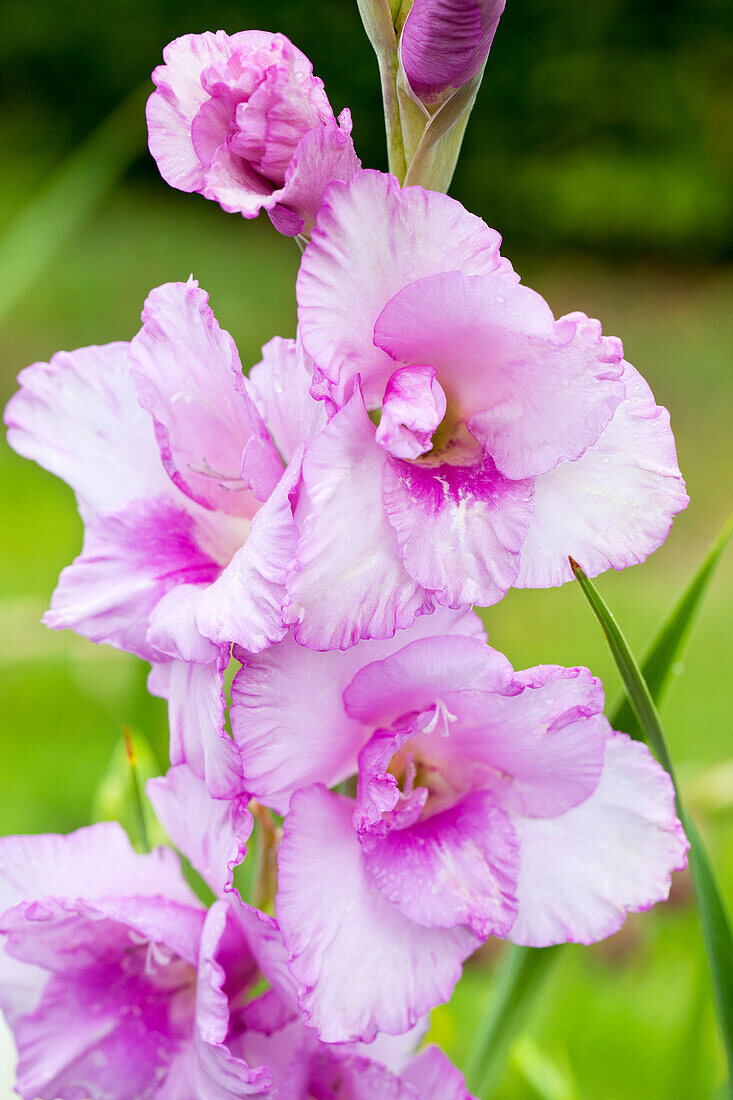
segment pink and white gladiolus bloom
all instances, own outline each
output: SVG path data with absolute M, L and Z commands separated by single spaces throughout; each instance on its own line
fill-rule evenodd
M 348 646 L 361 637 L 384 637 L 439 604 L 488 606 L 500 600 L 510 587 L 546 587 L 573 579 L 567 556 L 572 555 L 590 576 L 640 562 L 666 539 L 674 515 L 688 504 L 666 410 L 657 406 L 646 382 L 623 357 L 621 342 L 602 335 L 600 323 L 576 312 L 556 320 L 541 296 L 523 285 L 499 251 L 500 236 L 450 197 L 415 187 L 400 188 L 394 177 L 362 170 L 350 184 L 333 184 L 327 194 L 297 279 L 300 340 L 314 363 L 313 393 L 325 400 L 332 417 L 304 460 L 297 569 L 289 581 L 288 617 L 301 643 L 323 649 Z M 324 582 L 331 583 L 328 604 L 321 599 Z
M 325 188 L 331 181 L 351 179 L 360 165 L 352 144 L 350 111 L 344 110 L 336 121 L 321 81 L 314 76 L 310 61 L 282 34 L 246 30 L 230 36 L 219 31 L 185 35 L 167 46 L 163 54 L 165 63 L 152 73 L 156 89 L 147 103 L 149 147 L 162 175 L 171 186 L 187 192 L 197 192 L 219 203 L 224 210 L 252 218 L 265 209 L 277 229 L 288 236 L 310 231 Z
M 505 7 L 505 0 L 414 0 L 400 36 L 400 58 L 407 82 L 414 95 L 427 105 L 433 105 L 450 92 L 465 85 L 482 71 L 487 59 L 500 17 Z
M 151 292 L 144 308 L 142 329 L 132 341 L 62 353 L 21 372 L 19 392 L 9 402 L 5 415 L 10 445 L 68 482 L 75 491 L 85 530 L 82 554 L 63 572 L 44 621 L 53 628 L 70 628 L 96 642 L 105 642 L 152 662 L 151 690 L 169 699 L 172 764 L 188 761 L 208 782 L 214 795 L 233 796 L 241 790 L 238 754 L 224 730 L 223 676 L 233 641 L 254 652 L 285 635 L 281 613 L 286 573 L 294 554 L 296 536 L 290 498 L 299 477 L 303 447 L 324 422 L 323 409 L 308 394 L 309 375 L 293 342 L 275 339 L 264 348 L 264 359 L 245 380 L 234 341 L 214 318 L 205 293 L 192 281 L 164 285 Z
M 472 613 L 457 621 L 459 633 L 418 637 L 382 656 L 383 642 L 365 642 L 344 652 L 316 653 L 285 640 L 255 657 L 238 672 L 233 688 L 232 727 L 242 754 L 245 782 L 257 787 L 259 799 L 286 813 L 279 855 L 277 914 L 305 1017 L 325 1041 L 369 1040 L 378 1030 L 396 1034 L 409 1028 L 425 1011 L 449 998 L 465 958 L 491 935 L 536 947 L 566 942 L 591 943 L 617 932 L 629 912 L 647 909 L 668 895 L 671 872 L 685 867 L 688 844 L 676 816 L 672 782 L 644 745 L 612 730 L 604 716 L 602 684 L 585 669 L 541 666 L 518 673 L 471 628 Z M 328 788 L 350 776 L 355 794 L 351 798 Z
M 244 805 L 213 800 L 200 780 L 183 764 L 148 785 L 150 795 L 172 838 L 218 897 L 208 911 L 190 891 L 173 851 L 161 847 L 148 855 L 136 855 L 118 824 L 99 824 L 66 836 L 7 837 L 0 840 L 0 1005 L 18 1044 L 17 1091 L 26 1100 L 74 1100 L 87 1095 L 103 1100 L 236 1100 L 243 1098 L 306 1100 L 319 1095 L 337 1100 L 470 1100 L 461 1075 L 436 1047 L 412 1054 L 424 1027 L 396 1040 L 381 1035 L 373 1045 L 353 1044 L 328 1047 L 304 1027 L 279 930 L 273 919 L 243 903 L 232 887 L 232 869 L 244 856 L 252 820 Z

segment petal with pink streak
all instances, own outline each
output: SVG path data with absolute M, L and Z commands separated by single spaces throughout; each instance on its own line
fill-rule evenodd
M 410 1064 L 403 1073 L 403 1080 L 414 1088 L 420 1100 L 476 1100 L 467 1090 L 463 1076 L 460 1072 L 437 1046 L 432 1045 L 425 1048 Z
M 406 919 L 385 897 L 371 879 L 351 825 L 353 802 L 317 786 L 298 791 L 292 799 L 279 852 L 278 920 L 291 956 L 290 968 L 300 984 L 300 1002 L 308 1024 L 315 1027 L 324 1042 L 371 1041 L 379 1030 L 394 1034 L 409 1030 L 428 1009 L 448 999 L 461 971 L 461 963 L 479 943 L 469 929 L 462 927 L 449 930 L 423 928 Z
M 301 473 L 302 453 L 302 448 L 295 455 L 267 501 L 254 516 L 247 539 L 215 582 L 201 592 L 197 613 L 197 623 L 203 635 L 218 645 L 234 643 L 251 652 L 257 652 L 282 639 L 288 630 L 283 621 L 283 606 L 286 596 L 286 576 L 295 559 L 298 534 L 293 515 L 291 498 L 295 493 Z
M 339 405 L 349 396 L 356 374 L 360 375 L 368 407 L 379 405 L 388 379 L 395 369 L 394 360 L 372 342 L 375 322 L 388 301 L 409 282 L 441 272 L 459 270 L 469 274 L 487 274 L 506 264 L 499 256 L 500 236 L 451 198 L 416 187 L 400 188 L 395 178 L 369 169 L 358 173 L 350 185 L 336 183 L 328 190 L 296 281 L 302 343 L 330 384 Z
M 163 463 L 173 482 L 189 497 L 208 508 L 251 519 L 258 507 L 258 499 L 265 499 L 282 473 L 282 464 L 248 391 L 234 341 L 219 325 L 208 305 L 208 296 L 194 281 L 166 284 L 153 290 L 144 304 L 142 328 L 130 345 L 129 360 L 140 403 L 152 414 Z M 248 470 L 243 474 L 245 456 Z
M 191 127 L 196 114 L 209 96 L 201 81 L 203 71 L 216 63 L 225 66 L 235 49 L 252 50 L 269 46 L 274 36 L 268 32 L 248 31 L 229 36 L 223 31 L 184 35 L 170 43 L 163 51 L 164 64 L 155 69 L 151 77 L 157 88 L 149 98 L 146 110 L 150 150 L 164 179 L 172 186 L 189 192 L 202 190 L 205 179 L 205 166 L 196 153 L 191 136 Z
M 490 793 L 481 791 L 467 795 L 453 806 L 403 828 L 396 828 L 365 850 L 365 861 L 374 882 L 405 917 L 424 927 L 450 929 L 467 924 L 482 940 L 491 935 L 506 936 L 517 913 L 516 884 L 519 867 L 519 848 L 513 827 Z
M 243 784 L 255 797 L 278 812 L 286 812 L 292 792 L 317 781 L 332 786 L 356 771 L 357 755 L 368 734 L 361 721 L 349 715 L 343 705 L 343 693 L 358 670 L 402 648 L 417 638 L 450 633 L 446 646 L 458 641 L 458 636 L 484 637 L 480 618 L 470 611 L 456 612 L 441 608 L 432 614 L 419 617 L 412 626 L 386 640 L 365 640 L 345 651 L 318 652 L 298 645 L 290 633 L 283 641 L 248 659 L 233 680 L 230 716 L 233 736 L 242 754 Z
M 20 390 L 9 401 L 4 414 L 10 446 L 23 456 L 32 459 L 68 483 L 75 492 L 82 517 L 87 521 L 100 512 L 115 512 L 136 499 L 166 495 L 172 499 L 177 496 L 165 474 L 158 451 L 151 418 L 140 406 L 127 365 L 127 344 L 121 342 L 54 354 L 49 363 L 35 363 L 19 374 Z
M 672 872 L 686 866 L 687 841 L 675 813 L 673 783 L 644 745 L 617 733 L 607 741 L 603 774 L 594 793 L 579 805 L 553 818 L 512 817 L 520 843 L 519 910 L 509 938 L 520 945 L 543 946 L 564 942 L 591 943 L 615 933 L 623 924 L 627 913 L 645 910 L 668 896 Z
M 473 277 L 456 271 L 420 279 L 401 290 L 386 304 L 375 324 L 374 342 L 400 363 L 433 365 L 450 401 L 456 404 L 472 435 L 481 443 L 505 478 L 520 479 L 545 473 L 563 461 L 575 459 L 596 442 L 624 397 L 620 341 L 602 336 L 600 324 L 576 312 L 556 321 L 546 302 L 536 293 L 501 272 Z
M 238 749 L 225 730 L 224 673 L 229 661 L 228 652 L 224 651 L 211 664 L 196 664 L 175 660 L 154 666 L 148 679 L 148 688 L 152 694 L 167 698 L 170 730 L 170 759 L 172 765 L 187 764 L 196 775 L 205 781 L 213 798 L 233 798 L 242 794 L 241 764 Z
M 385 638 L 410 625 L 416 616 L 430 609 L 431 601 L 405 570 L 397 546 L 397 539 L 384 513 L 381 496 L 381 476 L 386 455 L 374 440 L 374 428 L 367 414 L 361 394 L 357 391 L 308 448 L 303 464 L 303 488 L 295 518 L 302 533 L 297 549 L 297 565 L 289 578 L 285 621 L 293 625 L 297 642 L 319 650 L 350 647 L 361 638 Z
M 534 512 L 522 550 L 517 587 L 546 587 L 559 585 L 573 579 L 567 556 L 572 555 L 591 578 L 609 568 L 620 569 L 641 562 L 667 539 L 673 517 L 687 506 L 688 499 L 679 467 L 667 410 L 656 405 L 648 385 L 630 364 L 625 364 L 623 378 L 628 395 L 595 445 L 575 462 L 563 464 L 536 480 Z
M 149 780 L 146 786 L 147 793 L 157 816 L 173 844 L 182 852 L 216 895 L 221 896 L 232 891 L 234 869 L 245 857 L 253 825 L 252 816 L 247 808 L 250 795 L 244 794 L 232 799 L 213 799 L 203 779 L 199 778 L 186 763 L 169 768 L 166 776 Z
M 353 1100 L 416 1100 L 416 1093 L 397 1077 L 384 1067 L 364 1057 L 348 1054 L 332 1054 L 325 1044 L 321 1044 L 319 1051 L 313 1056 L 310 1071 L 310 1087 L 312 1091 L 304 1094 Z
M 286 463 L 290 461 L 299 447 L 310 444 L 326 422 L 323 403 L 313 399 L 309 391 L 312 367 L 305 354 L 296 341 L 274 337 L 262 349 L 263 360 L 250 369 L 248 377 L 254 399 L 279 453 Z
M 467 466 L 410 462 L 388 457 L 383 470 L 382 494 L 385 510 L 397 537 L 407 572 L 423 587 L 436 592 L 438 601 L 453 607 L 464 605 L 490 606 L 502 599 L 515 580 L 519 569 L 520 551 L 532 516 L 533 480 L 509 481 L 498 472 L 491 458 L 486 453 L 477 465 Z
M 100 516 L 87 525 L 81 554 L 61 575 L 44 622 L 53 629 L 70 628 L 98 643 L 106 643 L 154 661 L 161 655 L 146 639 L 150 618 L 157 603 L 172 588 L 181 584 L 201 586 L 214 581 L 221 571 L 221 565 L 212 555 L 209 522 L 199 525 L 190 513 L 164 496 L 153 499 L 134 501 L 118 513 Z

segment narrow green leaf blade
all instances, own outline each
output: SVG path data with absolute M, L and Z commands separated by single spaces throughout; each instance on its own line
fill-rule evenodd
M 554 962 L 563 945 L 546 948 L 530 948 L 510 945 L 501 966 L 480 1021 L 475 1029 L 464 1069 L 468 1085 L 482 1096 L 489 1097 L 503 1076 L 510 1048 L 520 1028 L 526 1021 L 529 1004 L 551 970 Z
M 733 533 L 733 516 L 731 516 L 703 559 L 687 586 L 660 626 L 641 664 L 644 679 L 657 706 L 661 706 L 671 682 L 673 668 L 682 655 L 704 596 L 723 553 Z M 623 730 L 637 739 L 642 739 L 643 735 L 629 698 L 625 695 L 615 708 L 611 722 L 615 729 Z
M 658 713 L 648 686 L 630 649 L 615 619 L 599 593 L 578 564 L 571 558 L 571 567 L 603 630 L 632 704 L 645 739 L 675 783 L 678 813 L 690 843 L 689 862 L 692 875 L 700 923 L 712 977 L 717 1016 L 729 1063 L 730 1091 L 733 1096 L 733 938 L 728 917 L 707 852 L 694 824 L 683 807 Z

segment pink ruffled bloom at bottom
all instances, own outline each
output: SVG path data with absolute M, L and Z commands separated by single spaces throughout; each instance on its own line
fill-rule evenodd
M 378 1030 L 396 1034 L 412 1026 L 425 1011 L 449 998 L 465 958 L 490 935 L 537 947 L 566 942 L 591 943 L 617 932 L 629 912 L 647 909 L 668 895 L 671 872 L 686 866 L 687 841 L 675 814 L 673 783 L 644 746 L 611 729 L 604 715 L 602 685 L 585 669 L 541 666 L 518 673 L 480 638 L 476 616 L 439 611 L 389 642 L 366 641 L 342 653 L 319 654 L 299 647 L 289 638 L 247 662 L 234 679 L 231 726 L 242 755 L 244 781 L 262 801 L 286 813 L 279 857 L 277 913 L 305 1017 L 326 1041 L 369 1040 Z M 344 780 L 356 788 L 353 798 L 327 788 Z

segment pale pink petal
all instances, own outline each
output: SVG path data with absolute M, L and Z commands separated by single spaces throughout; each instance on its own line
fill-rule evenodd
M 591 943 L 617 932 L 628 913 L 647 909 L 668 896 L 672 871 L 681 870 L 686 864 L 687 841 L 675 813 L 673 784 L 645 746 L 619 733 L 607 740 L 603 774 L 594 793 L 583 803 L 554 818 L 512 817 L 520 841 L 519 912 L 508 938 L 519 944 L 542 946 L 563 942 Z
M 418 365 L 399 368 L 389 379 L 384 397 L 380 420 L 376 433 L 376 442 L 396 458 L 415 459 L 432 448 L 432 437 L 446 413 L 446 396 L 437 380 L 434 368 Z
M 146 640 L 151 614 L 159 600 L 177 585 L 207 585 L 220 575 L 222 565 L 212 556 L 209 524 L 199 525 L 192 515 L 167 496 L 135 501 L 118 513 L 99 516 L 87 525 L 81 554 L 61 575 L 44 622 L 53 629 L 70 628 L 96 642 L 109 644 L 150 660 L 160 659 L 160 653 Z
M 517 913 L 516 883 L 519 866 L 519 848 L 513 827 L 490 793 L 475 792 L 466 796 L 453 806 L 404 828 L 396 828 L 365 850 L 365 861 L 375 883 L 404 916 L 424 927 L 450 929 L 466 924 L 482 939 L 491 935 L 506 936 Z
M 290 967 L 301 987 L 300 1002 L 308 1024 L 315 1027 L 324 1042 L 371 1041 L 379 1030 L 393 1034 L 409 1030 L 429 1008 L 448 999 L 461 971 L 461 963 L 477 945 L 477 938 L 465 927 L 447 930 L 423 928 L 406 919 L 379 891 L 365 868 L 362 851 L 350 825 L 354 802 L 315 786 L 294 794 L 279 853 L 278 921 L 291 956 Z
M 241 655 L 246 663 L 233 679 L 230 715 L 232 733 L 242 755 L 243 786 L 255 797 L 282 814 L 286 812 L 292 791 L 319 781 L 331 786 L 355 772 L 358 753 L 368 735 L 362 722 L 350 717 L 344 708 L 342 694 L 358 670 L 402 648 L 414 639 L 432 635 L 451 634 L 449 644 L 461 640 L 456 636 L 484 637 L 481 622 L 473 612 L 438 609 L 434 614 L 419 617 L 411 627 L 385 640 L 365 640 L 345 651 L 316 652 L 296 644 L 292 635 L 251 658 Z M 459 659 L 454 667 L 464 667 Z
M 623 375 L 627 396 L 596 444 L 575 462 L 565 463 L 536 480 L 534 512 L 522 551 L 517 587 L 545 587 L 559 585 L 573 579 L 567 556 L 572 555 L 591 578 L 609 568 L 620 569 L 641 562 L 665 541 L 674 516 L 687 506 L 688 499 L 679 469 L 667 410 L 656 405 L 648 385 L 631 365 L 626 364 Z
M 353 1100 L 416 1100 L 416 1093 L 387 1069 L 367 1058 L 349 1054 L 336 1055 L 330 1052 L 326 1044 L 321 1044 L 320 1049 L 313 1057 L 310 1074 L 310 1088 L 316 1091 L 304 1094 Z
M 373 728 L 390 726 L 403 715 L 427 710 L 441 701 L 448 710 L 458 705 L 463 692 L 500 692 L 509 689 L 512 679 L 512 668 L 506 657 L 486 644 L 483 638 L 472 634 L 466 637 L 441 635 L 437 628 L 449 612 L 442 611 L 428 618 L 426 622 L 437 619 L 435 632 L 416 639 L 413 631 L 397 636 L 403 645 L 386 654 L 376 652 L 371 663 L 361 662 L 361 668 L 343 692 L 344 709 L 350 716 Z M 452 635 L 459 633 L 451 628 Z
M 562 461 L 576 459 L 595 442 L 624 397 L 620 341 L 602 336 L 600 324 L 578 313 L 556 320 L 542 296 L 501 272 L 476 277 L 455 271 L 422 279 L 402 289 L 386 305 L 375 324 L 374 342 L 400 363 L 432 365 L 448 397 L 456 405 L 471 434 L 483 445 L 504 477 L 518 479 L 545 473 Z
M 275 337 L 262 348 L 263 360 L 251 369 L 248 376 L 254 399 L 281 456 L 286 463 L 290 461 L 298 448 L 311 442 L 325 424 L 324 404 L 313 399 L 309 392 L 312 368 L 304 352 L 295 341 Z
M 386 455 L 374 440 L 374 428 L 367 414 L 361 394 L 357 390 L 347 405 L 333 418 L 307 450 L 303 465 L 303 484 L 306 500 L 300 502 L 296 518 L 302 533 L 297 552 L 297 567 L 288 580 L 287 622 L 295 625 L 296 641 L 315 649 L 346 648 L 362 638 L 384 638 L 411 624 L 417 615 L 431 608 L 431 601 L 405 570 L 397 546 L 397 539 L 384 513 L 381 497 L 381 477 Z
M 252 521 L 247 539 L 215 582 L 201 593 L 197 613 L 197 623 L 203 635 L 219 645 L 233 642 L 251 652 L 258 652 L 285 636 L 287 629 L 283 621 L 283 605 L 286 595 L 285 583 L 287 572 L 294 562 L 298 533 L 293 517 L 291 499 L 301 476 L 302 450 L 296 453 L 268 500 L 259 510 Z
M 335 183 L 329 190 L 301 264 L 297 285 L 300 331 L 304 346 L 333 388 L 340 405 L 348 395 L 355 376 L 359 373 L 369 408 L 380 403 L 387 381 L 395 368 L 393 359 L 372 343 L 374 324 L 387 302 L 409 282 L 440 272 L 460 270 L 468 274 L 490 273 L 504 263 L 499 256 L 500 236 L 451 198 L 416 187 L 401 189 L 393 177 L 367 169 L 358 173 L 349 185 Z
M 407 571 L 422 587 L 435 591 L 438 602 L 454 607 L 469 605 L 490 606 L 502 599 L 515 580 L 519 569 L 520 551 L 532 516 L 533 480 L 510 481 L 500 475 L 488 454 L 476 465 L 467 466 L 410 462 L 388 457 L 383 470 L 383 502 L 390 524 L 394 528 Z
M 202 635 L 198 626 L 197 616 L 202 590 L 202 585 L 179 584 L 160 599 L 150 616 L 150 622 L 145 639 L 158 653 L 178 660 L 200 664 L 207 664 L 217 659 L 218 647 Z
M 233 891 L 233 871 L 245 858 L 247 848 L 246 843 L 252 831 L 252 817 L 247 808 L 250 795 L 244 794 L 232 799 L 213 799 L 204 781 L 185 763 L 170 768 L 165 777 L 148 780 L 146 791 L 157 816 L 171 841 L 185 856 L 217 896 Z
M 509 691 L 489 693 L 481 690 L 447 700 L 456 718 L 450 729 L 450 743 L 443 745 L 434 737 L 430 747 L 448 768 L 473 777 L 485 789 L 492 790 L 506 811 L 541 818 L 558 815 L 583 802 L 594 792 L 600 779 L 610 726 L 603 713 L 604 699 L 602 684 L 585 669 L 541 666 L 516 675 Z
M 163 51 L 164 64 L 154 70 L 152 77 L 157 89 L 149 98 L 146 110 L 150 150 L 164 179 L 172 186 L 188 192 L 200 190 L 204 182 L 204 166 L 197 155 L 191 137 L 191 125 L 199 109 L 209 97 L 201 81 L 203 70 L 214 64 L 225 65 L 236 48 L 252 50 L 270 45 L 274 36 L 267 32 L 247 31 L 230 36 L 219 31 L 185 35 L 170 43 Z
M 148 413 L 140 407 L 126 361 L 128 345 L 122 342 L 54 354 L 49 363 L 36 363 L 19 373 L 20 388 L 7 405 L 4 416 L 10 446 L 66 481 L 76 494 L 81 516 L 87 521 L 100 512 L 115 512 L 137 498 L 177 495 L 165 475 L 156 444 L 152 421 Z
M 238 749 L 225 730 L 224 672 L 230 658 L 225 650 L 211 664 L 196 664 L 175 660 L 154 666 L 148 681 L 148 688 L 152 694 L 167 698 L 170 730 L 170 759 L 172 765 L 186 764 L 203 780 L 214 798 L 232 798 L 242 794 L 241 765 Z
M 403 1073 L 403 1081 L 414 1088 L 420 1100 L 475 1100 L 467 1089 L 462 1075 L 438 1047 L 433 1045 L 425 1048 L 411 1063 Z
M 92 900 L 114 895 L 127 897 L 159 894 L 183 904 L 196 904 L 195 897 L 182 876 L 179 860 L 169 849 L 158 848 L 149 854 L 140 855 L 134 851 L 124 830 L 114 821 L 80 829 L 66 836 L 51 834 L 28 836 L 8 836 L 0 839 L 0 913 L 22 900 L 39 899 L 52 895 L 83 898 Z
M 187 495 L 208 508 L 251 518 L 258 507 L 257 497 L 264 499 L 277 481 L 283 467 L 248 392 L 236 347 L 230 335 L 220 327 L 208 305 L 208 296 L 193 279 L 187 283 L 166 284 L 153 290 L 144 304 L 142 328 L 130 344 L 129 361 L 140 402 L 152 415 L 164 465 L 174 483 Z M 243 479 L 243 457 L 246 448 L 253 475 Z

